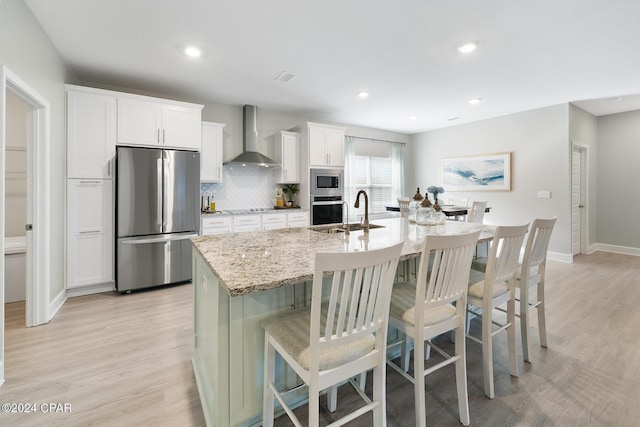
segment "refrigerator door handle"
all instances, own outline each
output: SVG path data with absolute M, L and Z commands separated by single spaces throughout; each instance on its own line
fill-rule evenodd
M 196 233 L 189 233 L 191 234 L 186 234 L 172 235 L 168 237 L 157 237 L 135 238 L 129 238 L 121 240 L 120 244 L 127 245 L 147 244 L 152 243 L 160 243 L 191 239 L 189 238 L 196 237 L 199 235 Z
M 157 161 L 156 173 L 157 183 L 157 194 L 156 221 L 157 225 L 162 226 L 163 224 L 163 217 L 162 213 L 163 203 L 163 161 L 160 157 Z
M 162 184 L 163 204 L 162 209 L 162 222 L 163 232 L 168 232 L 165 228 L 169 222 L 168 207 L 169 202 L 173 203 L 173 199 L 167 200 L 170 196 L 169 185 L 170 176 L 169 172 L 169 153 L 163 150 L 162 153 L 162 171 L 163 175 Z

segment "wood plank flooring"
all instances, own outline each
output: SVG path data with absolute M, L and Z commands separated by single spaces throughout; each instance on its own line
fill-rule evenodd
M 126 295 L 107 293 L 69 299 L 50 324 L 28 329 L 24 327 L 24 303 L 6 304 L 6 382 L 0 389 L 0 402 L 35 403 L 39 412 L 28 414 L 0 413 L 0 426 L 204 426 L 204 421 L 191 365 L 192 339 L 192 289 L 191 284 Z M 494 338 L 496 396 L 492 401 L 484 397 L 480 345 L 467 341 L 468 377 L 471 423 L 478 426 L 640 426 L 640 257 L 599 252 L 588 256 L 577 256 L 573 265 L 549 261 L 547 281 L 547 316 L 549 349 L 539 347 L 537 328 L 532 335 L 532 364 L 524 363 L 518 345 L 520 378 L 509 376 L 505 333 Z M 459 426 L 452 367 L 427 376 L 427 419 L 430 426 Z M 389 368 L 387 374 L 388 426 L 415 426 L 412 385 Z M 323 423 L 328 423 L 341 413 L 361 404 L 348 385 L 339 389 L 338 413 L 330 415 L 322 398 Z M 42 413 L 41 403 L 70 403 L 71 413 Z M 348 424 L 352 426 L 369 426 L 373 422 L 369 415 Z M 286 416 L 275 420 L 278 427 L 291 425 Z M 295 411 L 305 422 L 306 405 Z M 452 346 L 445 340 L 440 340 L 443 347 Z

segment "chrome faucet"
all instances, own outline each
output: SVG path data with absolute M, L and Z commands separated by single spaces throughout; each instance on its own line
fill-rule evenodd
M 363 228 L 365 232 L 369 232 L 369 218 L 368 209 L 369 205 L 367 192 L 363 190 L 361 190 L 357 193 L 356 200 L 354 206 L 354 208 L 359 208 L 359 199 L 361 194 L 364 195 L 365 203 L 365 211 Z
M 341 202 L 346 206 L 346 221 L 343 220 L 343 226 L 345 235 L 350 235 L 349 224 L 348 225 L 349 218 L 348 203 L 345 201 Z

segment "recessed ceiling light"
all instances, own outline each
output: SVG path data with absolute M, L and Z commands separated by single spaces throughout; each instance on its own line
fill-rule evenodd
M 477 48 L 478 44 L 479 43 L 474 42 L 470 42 L 462 45 L 457 48 L 458 51 L 462 53 L 468 53 L 472 52 Z
M 470 98 L 468 102 L 473 105 L 476 105 L 480 103 L 482 99 L 480 98 L 472 98 L 471 100 Z
M 618 102 L 622 100 L 622 97 L 615 97 L 611 99 L 613 101 Z
M 412 115 L 408 117 L 410 118 L 408 119 L 412 120 L 416 120 L 418 117 L 416 115 Z
M 358 96 L 361 98 L 367 98 L 369 95 L 369 93 L 365 91 L 362 91 L 358 93 Z
M 190 46 L 185 49 L 185 54 L 190 57 L 195 58 L 200 57 L 202 52 L 201 51 L 201 50 L 196 47 L 192 46 Z

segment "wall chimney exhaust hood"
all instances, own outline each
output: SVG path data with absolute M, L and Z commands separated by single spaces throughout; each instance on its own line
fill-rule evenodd
M 252 105 L 245 105 L 243 108 L 243 152 L 232 160 L 224 163 L 225 164 L 257 165 L 266 167 L 280 165 L 267 156 L 258 151 L 257 113 L 257 107 Z

